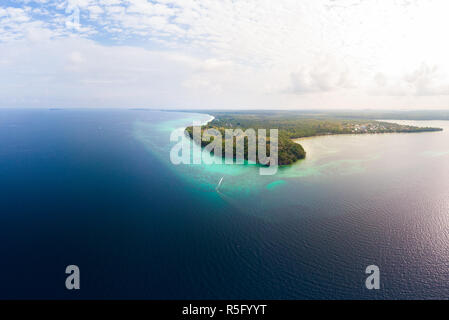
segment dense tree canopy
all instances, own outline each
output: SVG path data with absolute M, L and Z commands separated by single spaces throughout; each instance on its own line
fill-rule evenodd
M 217 117 L 211 122 L 206 125 L 201 127 L 202 137 L 206 129 L 214 129 L 223 137 L 222 142 L 222 156 L 225 156 L 225 129 L 243 129 L 241 130 L 254 129 L 256 133 L 260 129 L 265 129 L 269 135 L 269 129 L 278 129 L 278 165 L 287 165 L 305 157 L 306 153 L 300 144 L 293 142 L 292 139 L 322 135 L 339 134 L 355 134 L 378 133 L 407 132 L 440 131 L 440 128 L 423 128 L 373 120 L 326 118 L 320 116 L 314 119 L 312 115 L 305 116 L 292 113 L 262 112 L 247 113 L 249 112 L 239 113 L 219 112 L 213 115 Z M 245 139 L 244 150 L 244 159 L 248 160 L 248 146 L 247 139 Z M 201 144 L 203 147 L 209 144 L 214 138 L 209 139 L 204 139 L 196 142 Z M 236 157 L 236 137 L 234 137 L 232 142 L 228 141 L 233 145 L 233 153 L 235 159 Z M 193 138 L 193 127 L 188 127 L 186 130 L 190 137 Z M 270 138 L 268 135 L 267 141 L 267 149 L 266 153 L 269 154 Z

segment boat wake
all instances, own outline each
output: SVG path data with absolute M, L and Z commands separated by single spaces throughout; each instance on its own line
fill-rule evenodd
M 222 183 L 224 177 L 221 177 L 220 181 L 219 182 L 216 187 L 216 191 L 219 192 L 219 189 Z

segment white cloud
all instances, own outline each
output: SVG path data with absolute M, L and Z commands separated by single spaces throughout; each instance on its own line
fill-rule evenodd
M 90 16 L 91 19 L 97 19 L 104 11 L 100 6 L 94 5 L 93 6 L 89 6 L 88 9 Z
M 298 71 L 293 72 L 290 74 L 291 80 L 291 85 L 288 89 L 288 92 L 295 94 L 303 94 L 325 92 L 336 90 L 350 89 L 354 87 L 347 66 L 338 64 L 329 57 L 317 58 L 315 63 L 308 66 L 301 67 Z
M 74 103 L 90 105 L 88 96 L 80 98 L 76 89 L 91 95 L 94 103 L 126 104 L 127 100 L 135 104 L 155 106 L 159 104 L 179 106 L 190 105 L 209 107 L 216 106 L 233 106 L 344 107 L 401 106 L 405 104 L 439 107 L 446 106 L 449 101 L 449 46 L 441 35 L 449 26 L 446 14 L 449 4 L 444 0 L 383 2 L 381 6 L 377 1 L 333 0 L 265 0 L 228 1 L 214 0 L 63 0 L 55 2 L 42 0 L 24 0 L 21 8 L 0 7 L 0 45 L 13 51 L 15 45 L 19 51 L 28 46 L 29 62 L 13 60 L 35 70 L 30 79 L 53 80 L 56 86 L 52 93 L 63 96 Z M 79 7 L 81 28 L 66 28 L 67 16 Z M 10 61 L 12 57 L 0 51 L 0 61 Z M 41 100 L 39 92 L 29 89 L 29 95 Z M 15 79 L 17 86 L 28 80 L 24 77 Z M 53 48 L 62 55 L 57 57 L 47 48 Z M 38 3 L 40 7 L 30 8 L 28 3 Z M 6 73 L 1 73 L 0 80 L 6 79 Z M 124 45 L 131 43 L 134 47 Z
M 218 61 L 204 63 L 200 60 L 180 54 L 147 50 L 140 48 L 124 46 L 102 46 L 90 40 L 79 38 L 66 38 L 68 39 L 50 40 L 32 44 L 27 41 L 23 41 L 0 45 L 2 56 L 0 67 L 0 85 L 3 89 L 0 93 L 1 106 L 25 105 L 30 106 L 44 104 L 71 107 L 117 106 L 128 107 L 169 106 L 187 104 L 193 107 L 200 97 L 208 98 L 209 92 L 202 92 L 203 88 L 186 88 L 183 84 L 195 78 L 196 73 L 213 72 L 213 68 L 222 68 Z
M 413 96 L 417 97 L 436 96 L 442 96 L 449 95 L 449 79 L 446 73 L 442 72 L 436 65 L 430 66 L 424 63 L 417 68 L 399 77 L 392 76 L 388 77 L 382 73 L 378 73 L 374 78 L 375 85 L 372 91 L 375 94 L 380 95 L 403 96 Z

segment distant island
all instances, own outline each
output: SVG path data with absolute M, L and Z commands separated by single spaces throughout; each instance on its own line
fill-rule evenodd
M 274 129 L 278 129 L 279 134 L 278 143 L 278 165 L 288 165 L 305 158 L 306 153 L 301 145 L 292 141 L 294 139 L 314 136 L 344 134 L 367 134 L 390 133 L 404 133 L 423 132 L 442 131 L 442 128 L 422 127 L 411 126 L 373 120 L 359 119 L 350 119 L 328 118 L 321 116 L 314 118 L 313 115 L 306 116 L 292 112 L 259 111 L 259 112 L 215 112 L 210 113 L 216 118 L 214 120 L 205 125 L 201 126 L 201 133 L 208 129 L 216 129 L 224 136 L 225 129 L 241 129 L 244 131 L 250 128 L 257 129 Z M 193 139 L 193 127 L 191 126 L 186 128 L 187 134 Z M 203 146 L 209 145 L 210 141 L 203 140 L 195 141 Z M 248 158 L 248 150 L 245 142 L 244 156 L 247 161 Z M 225 139 L 223 139 L 222 155 L 224 158 L 224 149 Z M 269 150 L 269 137 L 267 140 L 267 150 Z M 234 146 L 234 156 L 235 154 L 235 144 Z

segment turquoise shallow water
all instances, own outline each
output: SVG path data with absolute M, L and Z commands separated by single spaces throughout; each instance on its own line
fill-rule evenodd
M 187 165 L 183 164 L 175 165 L 171 163 L 169 153 L 175 142 L 170 143 L 167 137 L 174 130 L 182 130 L 187 126 L 192 125 L 193 121 L 204 123 L 210 120 L 211 116 L 199 114 L 186 116 L 183 114 L 179 119 L 164 121 L 156 125 L 138 120 L 134 123 L 133 136 L 144 144 L 146 148 L 167 165 L 167 169 L 172 171 L 192 186 L 191 188 L 213 193 L 213 196 L 219 196 L 224 200 L 243 207 L 247 205 L 247 198 L 257 196 L 259 205 L 263 208 L 270 207 L 273 200 L 272 196 L 278 199 L 277 191 L 282 193 L 282 189 L 294 185 L 300 177 L 304 179 L 322 176 L 334 171 L 341 175 L 345 175 L 363 171 L 363 162 L 370 159 L 337 159 L 321 163 L 317 155 L 309 157 L 311 160 L 300 161 L 291 166 L 280 167 L 275 175 L 260 175 L 260 166 L 248 164 L 243 165 L 231 164 L 210 164 L 204 163 Z M 193 157 L 193 153 L 200 150 L 203 158 L 212 157 L 205 150 L 188 140 L 191 145 L 191 160 Z M 288 196 L 283 205 L 294 205 L 302 203 L 302 199 Z M 216 192 L 217 186 L 221 180 L 219 192 Z M 333 151 L 326 148 L 325 154 Z
M 366 293 L 358 287 L 356 297 L 372 296 L 389 297 L 437 297 L 438 291 L 424 289 L 432 285 L 425 282 L 435 276 L 442 282 L 440 293 L 446 295 L 449 289 L 446 266 L 449 260 L 447 249 L 448 242 L 449 176 L 449 123 L 444 121 L 418 122 L 399 122 L 406 124 L 443 127 L 445 131 L 432 133 L 329 136 L 298 139 L 307 152 L 307 158 L 290 166 L 280 168 L 276 175 L 266 176 L 258 174 L 258 167 L 253 165 L 196 165 L 171 167 L 192 186 L 221 197 L 230 207 L 245 215 L 254 215 L 266 222 L 282 226 L 286 232 L 282 246 L 289 248 L 292 243 L 307 248 L 327 253 L 335 265 L 322 265 L 309 252 L 302 263 L 313 265 L 332 274 L 339 272 L 343 278 L 352 269 L 352 277 L 363 269 L 363 261 L 381 265 L 389 272 L 388 282 L 391 287 L 377 294 Z M 322 239 L 320 245 L 306 235 L 317 228 Z M 177 122 L 170 122 L 171 127 L 190 125 L 191 119 L 182 118 Z M 135 133 L 138 139 L 145 130 L 145 124 L 137 123 L 140 133 Z M 223 177 L 219 192 L 215 192 L 216 184 Z M 414 281 L 426 283 L 424 287 L 413 285 Z M 207 116 L 198 115 L 197 120 L 207 120 Z M 439 247 L 440 255 L 435 255 L 435 246 Z M 347 269 L 341 270 L 343 262 Z M 431 259 L 436 265 L 428 264 Z M 304 225 L 298 229 L 297 223 Z M 336 251 L 334 245 L 340 247 Z
M 420 122 L 416 124 L 444 127 L 445 131 L 432 133 L 326 136 L 299 140 L 307 152 L 307 159 L 281 169 L 274 176 L 261 176 L 257 165 L 174 165 L 170 162 L 171 130 L 210 120 L 210 115 L 189 113 L 125 110 L 1 110 L 0 115 L 0 253 L 2 260 L 0 267 L 0 298 L 46 298 L 229 299 L 443 298 L 449 296 L 449 122 Z M 76 297 L 64 289 L 64 267 L 75 263 L 81 267 L 83 288 Z M 365 290 L 365 267 L 372 264 L 378 265 L 381 272 L 381 291 Z

